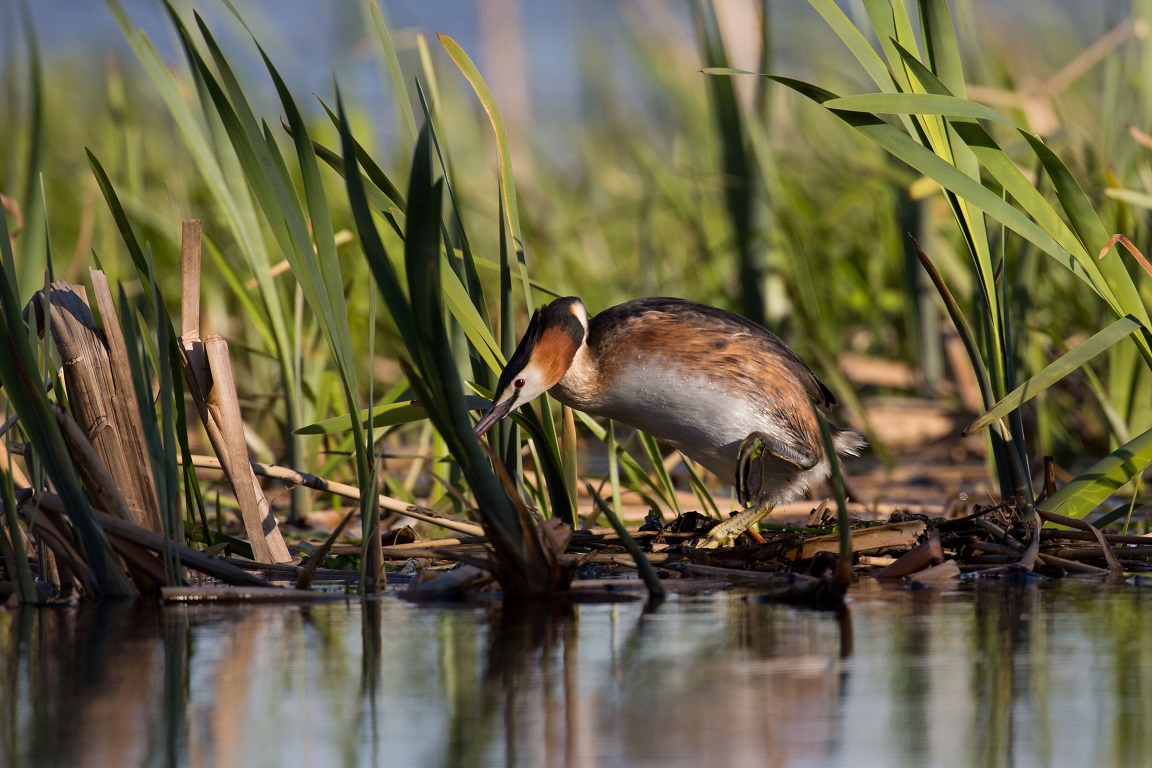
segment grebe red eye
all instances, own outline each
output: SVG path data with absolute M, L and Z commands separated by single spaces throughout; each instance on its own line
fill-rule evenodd
M 514 386 L 516 389 L 520 389 L 524 387 L 526 382 L 523 378 L 519 378 L 514 381 Z

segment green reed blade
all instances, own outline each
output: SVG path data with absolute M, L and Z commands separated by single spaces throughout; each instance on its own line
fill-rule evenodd
M 573 527 L 577 526 L 577 516 L 574 492 L 575 486 L 568 484 L 567 464 L 561 455 L 554 425 L 550 428 L 539 418 L 531 408 L 516 410 L 512 417 L 515 423 L 529 433 L 537 450 L 538 462 L 548 488 L 548 495 L 553 513 Z M 549 409 L 547 402 L 542 402 L 541 412 L 545 412 Z
M 892 0 L 862 0 L 878 42 L 887 60 L 888 71 L 892 74 L 898 88 L 903 91 L 912 91 L 911 84 L 897 52 L 897 46 L 902 44 L 908 47 L 914 47 L 916 42 L 911 30 L 911 25 L 904 2 L 892 2 Z
M 493 95 L 469 56 L 453 39 L 441 33 L 438 38 L 447 53 L 471 85 L 490 120 L 497 143 L 500 190 L 506 225 L 513 239 L 513 249 L 520 267 L 520 276 L 523 286 L 526 310 L 531 311 L 533 307 L 529 278 L 524 251 L 524 240 L 520 224 L 515 189 L 511 152 L 506 128 Z
M 441 270 L 441 286 L 445 304 L 468 338 L 475 350 L 493 371 L 502 370 L 505 360 L 496 341 L 471 296 L 458 276 L 452 270 Z
M 358 163 L 366 176 L 378 192 L 381 193 L 401 211 L 406 210 L 406 202 L 403 194 L 355 137 L 353 136 L 353 145 Z M 322 99 L 318 99 L 338 132 L 342 129 L 343 123 L 340 118 Z M 343 175 L 343 167 L 336 168 L 337 172 Z M 382 205 L 378 207 L 382 210 L 388 206 Z M 340 157 L 332 153 L 335 158 Z
M 663 489 L 665 497 L 671 501 L 673 513 L 677 516 L 683 515 L 683 511 L 680 505 L 675 486 L 663 462 L 663 458 L 658 445 L 656 439 L 644 432 L 640 432 L 639 436 L 641 444 L 651 463 L 658 482 Z
M 633 486 L 637 490 L 646 487 L 651 490 L 655 498 L 659 500 L 659 506 L 669 509 L 675 508 L 674 501 L 665 495 L 665 489 L 651 477 L 635 459 L 621 447 L 617 445 L 616 453 L 621 465 Z M 596 438 L 607 445 L 609 436 L 608 430 L 599 424 L 589 415 L 581 411 L 574 411 L 575 415 Z
M 1077 346 L 1053 362 L 1014 390 L 1007 396 L 967 426 L 963 433 L 971 434 L 981 430 L 1018 408 L 1113 346 L 1141 329 L 1141 323 L 1130 315 L 1116 321 Z
M 881 91 L 888 92 L 897 92 L 897 86 L 888 67 L 863 34 L 851 21 L 835 0 L 809 0 L 810 5 L 816 10 L 849 50 Z
M 868 93 L 832 98 L 822 103 L 825 108 L 836 110 L 881 114 L 934 115 L 953 117 L 966 117 L 997 122 L 1018 128 L 1015 123 L 990 107 L 958 97 L 933 93 Z
M 725 181 L 723 188 L 726 212 L 734 241 L 733 247 L 737 263 L 741 313 L 758 324 L 766 325 L 767 311 L 764 287 L 767 270 L 758 240 L 759 224 L 756 220 L 761 200 L 757 160 L 752 154 L 742 109 L 737 99 L 733 82 L 727 78 L 707 78 L 715 129 L 720 143 L 720 162 Z M 690 5 L 704 61 L 710 67 L 726 68 L 729 60 L 712 3 L 698 0 Z
M 965 96 L 965 80 L 959 43 L 946 0 L 920 0 L 919 5 L 924 42 L 928 63 L 932 71 L 952 94 Z
M 1038 509 L 1080 519 L 1095 509 L 1126 483 L 1152 465 L 1152 429 L 1150 429 L 1118 448 L 1083 472 L 1072 481 L 1039 504 Z
M 20 256 L 16 269 L 16 277 L 21 285 L 37 284 L 43 276 L 47 230 L 47 211 L 44 199 L 37 191 L 41 186 L 45 165 L 45 138 L 47 126 L 45 125 L 43 72 L 38 41 L 29 9 L 25 6 L 19 15 L 27 53 L 27 65 L 28 99 L 27 146 L 24 157 L 24 176 L 20 190 L 25 220 L 19 244 Z
M 389 27 L 376 0 L 370 0 L 369 4 L 372 20 L 384 53 L 384 57 L 394 90 L 394 101 L 399 108 L 402 119 L 401 123 L 406 130 L 410 142 L 415 142 L 418 131 L 410 100 L 407 97 L 404 74 L 400 66 L 399 60 Z
M 875 141 L 889 152 L 994 218 L 1063 263 L 1070 255 L 1052 237 L 1021 212 L 976 180 L 873 114 L 831 110 L 839 117 L 851 126 Z M 767 75 L 821 104 L 838 97 L 830 92 L 818 87 L 789 78 Z
M 1117 200 L 1146 209 L 1152 209 L 1152 194 L 1143 192 L 1137 190 L 1122 188 L 1109 188 L 1103 191 L 1108 197 Z
M 450 167 L 446 149 L 439 137 L 431 109 L 421 84 L 417 82 L 416 87 L 425 119 L 430 126 L 432 142 L 451 205 L 456 225 L 455 229 L 460 240 L 459 254 L 467 287 L 467 294 L 475 308 L 476 320 L 471 321 L 476 325 L 476 331 L 482 333 L 491 339 L 490 327 L 491 323 L 484 295 L 483 287 L 479 277 L 473 252 L 464 225 L 456 190 L 451 178 Z M 450 263 L 457 249 L 448 248 L 448 259 Z M 489 370 L 481 372 L 489 374 L 499 369 L 489 366 Z M 446 231 L 444 244 L 451 242 Z M 489 379 L 492 377 L 477 375 L 477 379 Z M 457 317 L 458 322 L 464 323 L 463 318 Z M 492 339 L 493 349 L 497 349 Z M 452 274 L 456 276 L 455 268 Z
M 0 485 L 2 485 L 3 523 L 0 527 L 0 554 L 4 554 L 7 574 L 15 581 L 17 598 L 22 605 L 34 605 L 40 602 L 35 587 L 35 577 L 32 572 L 25 544 L 26 540 L 19 519 L 12 475 L 8 472 L 0 468 Z M 4 436 L 6 447 L 10 445 L 10 439 Z
M 425 397 L 430 416 L 464 474 L 475 496 L 498 556 L 507 563 L 506 577 L 524 580 L 525 585 L 530 584 L 527 521 L 522 519 L 495 475 L 473 432 L 441 308 L 441 228 L 442 182 L 433 181 L 430 127 L 426 124 L 421 131 L 414 154 L 408 194 L 408 225 L 405 241 L 405 264 L 412 301 L 411 308 L 417 343 L 409 352 L 417 362 L 421 375 L 420 382 L 410 378 L 414 387 Z

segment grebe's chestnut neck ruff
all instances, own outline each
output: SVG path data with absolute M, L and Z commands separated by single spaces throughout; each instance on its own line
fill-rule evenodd
M 801 358 L 776 335 L 735 313 L 678 298 L 633 299 L 589 318 L 582 300 L 566 296 L 536 310 L 521 341 L 501 375 L 491 407 L 475 427 L 480 436 L 508 413 L 547 391 L 563 404 L 630 425 L 670 444 L 732 485 L 737 483 L 737 458 L 741 443 L 751 435 L 759 438 L 770 455 L 761 464 L 759 499 L 773 504 L 798 498 L 811 485 L 828 477 L 830 470 L 812 403 L 828 409 L 836 400 Z M 862 437 L 851 430 L 832 428 L 837 453 L 855 455 L 864 444 Z

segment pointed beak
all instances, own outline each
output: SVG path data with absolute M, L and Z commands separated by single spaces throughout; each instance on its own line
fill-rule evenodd
M 482 417 L 476 425 L 474 431 L 477 438 L 481 437 L 488 431 L 499 421 L 510 413 L 517 404 L 518 397 L 512 396 L 505 400 L 492 406 Z

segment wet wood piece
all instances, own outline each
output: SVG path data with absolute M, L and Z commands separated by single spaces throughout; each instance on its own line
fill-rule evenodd
M 874 578 L 900 578 L 940 564 L 945 558 L 938 531 L 930 531 L 927 539 L 914 547 L 882 570 L 873 575 Z
M 304 569 L 301 565 L 288 563 L 265 564 L 237 557 L 223 557 L 219 559 L 242 570 L 261 572 L 269 574 L 270 578 L 275 578 L 278 574 L 286 577 L 291 576 L 299 576 Z M 324 580 L 357 580 L 359 576 L 359 570 L 323 568 L 316 568 L 314 572 L 315 577 Z
M 984 518 L 973 519 L 973 524 L 977 527 L 983 529 L 994 537 L 998 541 L 1012 547 L 1017 551 L 1025 551 L 1026 548 L 1024 544 L 1014 537 L 1007 531 L 991 521 Z
M 866 566 L 882 569 L 892 565 L 898 558 L 886 555 L 881 556 L 865 555 L 858 555 L 856 559 L 857 565 Z M 873 578 L 876 575 L 872 574 Z
M 813 577 L 801 574 L 743 570 L 736 568 L 728 568 L 683 562 L 667 563 L 661 567 L 687 575 L 698 576 L 732 582 L 766 584 L 782 587 L 792 585 L 800 581 L 805 583 L 809 580 L 819 581 Z
M 449 571 L 431 577 L 413 581 L 403 595 L 406 599 L 421 600 L 443 599 L 460 596 L 493 583 L 495 579 L 490 572 L 473 565 L 464 564 Z
M 1041 518 L 1037 516 L 1034 519 L 1031 529 L 1031 533 L 1028 546 L 1019 563 L 1020 567 L 1030 571 L 1034 569 L 1039 555 L 1040 531 L 1042 524 Z M 1011 537 L 1007 538 L 1012 541 Z
M 425 559 L 432 560 L 450 560 L 461 561 L 489 555 L 491 550 L 486 546 L 469 546 L 467 547 L 451 547 L 420 549 L 411 549 L 400 552 L 392 550 L 391 554 L 385 553 L 384 558 L 391 560 Z
M 991 554 L 1006 555 L 1015 557 L 1019 557 L 1019 550 L 1014 547 L 1007 545 L 989 541 L 973 541 L 964 545 L 962 552 L 978 552 Z
M 1123 574 L 1124 569 L 1108 541 L 1098 529 L 1084 521 L 1052 513 L 1037 511 L 1039 527 L 1039 520 L 1055 523 L 1082 530 L 1089 533 L 1095 538 L 1108 565 L 1108 572 L 1115 577 Z
M 980 508 L 971 514 L 963 517 L 941 520 L 937 525 L 938 530 L 942 531 L 949 531 L 962 529 L 968 526 L 976 520 L 981 518 L 995 511 L 997 507 L 991 506 L 985 506 Z
M 979 565 L 990 565 L 994 564 L 1015 565 L 1019 565 L 1019 556 L 1015 554 L 1003 555 L 1005 554 L 986 554 L 959 558 L 966 564 Z
M 926 524 L 920 520 L 913 520 L 853 530 L 851 534 L 851 547 L 853 553 L 887 549 L 906 549 L 912 546 L 926 530 Z M 810 559 L 821 552 L 839 553 L 839 533 L 811 538 L 785 554 L 785 558 L 793 561 Z
M 961 573 L 960 565 L 954 560 L 947 561 L 912 574 L 906 577 L 911 582 L 919 584 L 929 584 L 950 581 L 960 578 Z
M 585 556 L 585 561 L 590 563 L 605 564 L 615 564 L 633 568 L 637 567 L 635 560 L 627 553 L 598 553 Z M 652 564 L 663 564 L 683 559 L 683 555 L 679 553 L 669 552 L 647 554 L 647 560 Z
M 1098 546 L 1091 546 L 1087 547 L 1063 547 L 1045 550 L 1049 554 L 1066 559 L 1080 561 L 1103 561 L 1107 562 L 1104 554 Z M 1152 546 L 1144 547 L 1121 547 L 1112 550 L 1120 562 L 1139 562 L 1147 564 L 1152 555 Z

